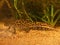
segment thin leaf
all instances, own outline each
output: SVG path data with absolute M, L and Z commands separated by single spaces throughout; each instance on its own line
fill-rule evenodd
M 53 23 L 54 17 L 53 5 L 51 5 L 51 23 Z
M 14 0 L 14 6 L 17 10 L 17 6 L 18 0 Z
M 55 25 L 58 21 L 60 19 L 60 15 L 59 15 L 54 22 L 54 27 Z

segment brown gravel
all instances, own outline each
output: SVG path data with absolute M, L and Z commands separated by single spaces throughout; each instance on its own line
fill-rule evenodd
M 17 31 L 17 33 L 16 34 L 14 34 L 8 31 L 6 32 L 6 31 L 2 31 L 2 32 L 0 32 L 0 45 L 60 45 L 60 27 L 56 28 L 57 30 L 55 31 L 55 30 L 30 30 L 27 34 L 25 31 L 21 31 L 21 32 Z M 6 30 L 8 27 L 6 28 L 3 23 L 0 23 L 0 25 L 1 26 L 0 29 L 3 29 L 4 30 L 5 29 Z M 2 28 L 3 27 L 3 28 Z M 5 27 L 5 28 L 4 27 Z
M 41 31 L 35 30 L 31 30 L 29 31 L 31 32 L 27 33 L 23 31 L 19 32 L 18 30 L 17 33 L 18 34 L 15 34 L 9 37 L 0 38 L 0 45 L 60 45 L 60 32 L 56 31 L 58 32 L 54 31 L 43 31 L 39 30 Z

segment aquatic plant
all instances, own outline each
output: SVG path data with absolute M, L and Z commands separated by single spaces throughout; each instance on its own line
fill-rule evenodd
M 49 6 L 51 7 L 47 7 L 47 10 L 44 10 L 44 16 L 40 19 L 43 21 L 49 24 L 53 27 L 54 27 L 60 18 L 60 14 L 58 14 L 60 11 L 60 10 L 56 10 L 56 12 L 54 12 L 54 5 Z

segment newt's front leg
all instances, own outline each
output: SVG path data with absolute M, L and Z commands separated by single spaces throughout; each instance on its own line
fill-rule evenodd
M 16 30 L 15 26 L 10 25 L 8 29 L 6 30 L 14 34 L 16 34 Z

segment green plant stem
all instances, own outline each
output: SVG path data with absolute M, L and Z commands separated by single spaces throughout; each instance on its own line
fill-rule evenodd
M 59 11 L 60 13 L 60 9 L 59 9 L 55 12 L 54 16 L 54 18 Z
M 54 14 L 52 13 L 54 13 L 53 9 L 53 5 L 51 5 L 51 23 L 53 26 L 54 18 Z
M 22 0 L 22 7 L 24 12 L 27 17 L 27 18 L 31 20 L 32 23 L 33 21 L 29 16 L 26 11 L 24 6 L 24 2 Z
M 55 25 L 58 21 L 60 19 L 60 15 L 59 15 L 54 22 L 54 27 Z
M 21 13 L 18 9 L 17 6 L 18 0 L 14 0 L 14 6 L 16 10 L 20 17 L 21 19 Z

